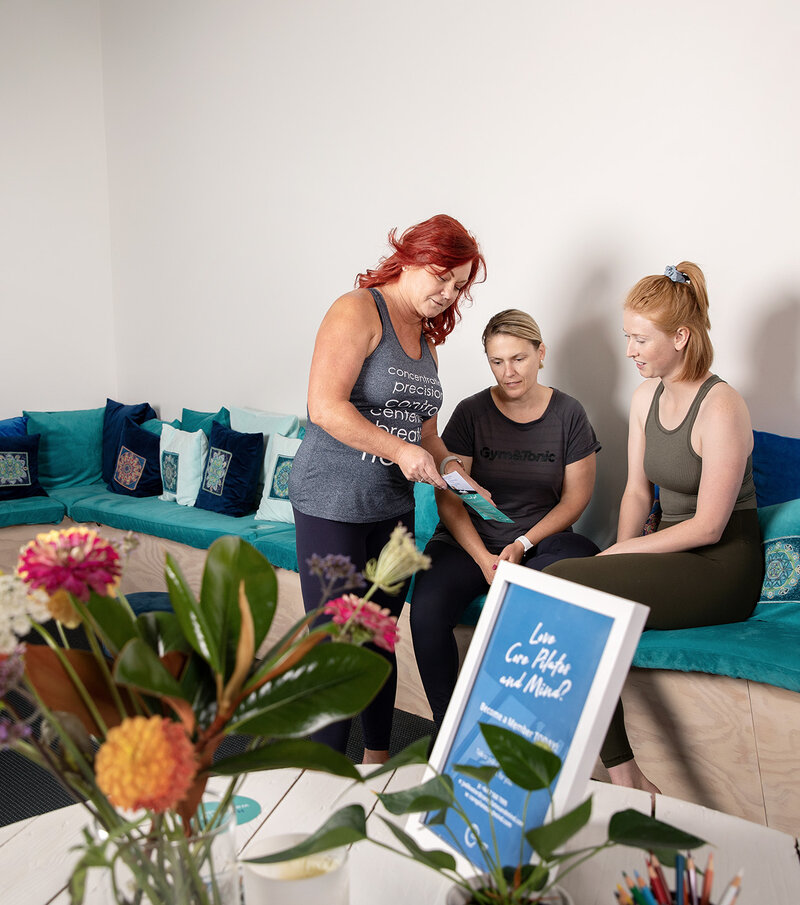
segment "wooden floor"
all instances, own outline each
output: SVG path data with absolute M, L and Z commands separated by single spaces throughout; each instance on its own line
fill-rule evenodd
M 800 834 L 800 695 L 771 686 L 707 674 L 632 669 L 623 694 L 628 731 L 638 760 L 647 775 L 668 795 L 690 801 L 796 835 Z M 205 552 L 173 542 L 145 536 L 127 564 L 122 584 L 123 593 L 165 589 L 163 570 L 165 553 L 171 552 L 192 588 L 199 591 Z M 432 715 L 423 691 L 415 661 L 406 604 L 399 621 L 397 708 L 430 719 Z M 278 569 L 279 607 L 266 644 L 279 637 L 303 613 L 298 574 Z M 9 571 L 14 567 L 20 546 L 42 531 L 54 526 L 18 526 L 0 529 L 0 570 Z M 469 644 L 471 630 L 460 626 L 456 636 L 462 651 Z M 102 526 L 101 533 L 108 538 L 122 538 L 124 532 Z M 604 769 L 598 764 L 594 778 L 607 779 Z

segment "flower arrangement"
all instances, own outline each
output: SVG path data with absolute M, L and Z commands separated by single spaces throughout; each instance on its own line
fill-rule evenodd
M 422 849 L 418 841 L 390 820 L 382 819 L 400 845 L 394 847 L 368 836 L 364 811 L 361 805 L 350 805 L 337 812 L 316 832 L 295 847 L 251 861 L 272 862 L 302 857 L 365 839 L 421 863 L 449 878 L 458 894 L 451 901 L 467 905 L 515 905 L 551 901 L 557 877 L 562 877 L 580 864 L 615 845 L 629 845 L 657 853 L 663 862 L 671 862 L 679 850 L 701 846 L 705 841 L 637 811 L 627 809 L 611 816 L 606 841 L 587 848 L 568 848 L 567 843 L 590 821 L 591 797 L 571 811 L 541 826 L 521 826 L 517 862 L 504 865 L 494 839 L 481 839 L 478 833 L 474 834 L 480 853 L 478 875 L 465 875 L 451 851 Z M 531 742 L 503 726 L 481 723 L 479 729 L 497 765 L 480 766 L 458 765 L 454 770 L 482 784 L 488 800 L 490 825 L 494 825 L 489 781 L 499 772 L 529 795 L 545 790 L 553 802 L 551 788 L 561 768 L 561 760 L 546 745 Z M 466 828 L 471 828 L 471 821 L 456 797 L 450 775 L 436 774 L 419 786 L 398 792 L 378 794 L 379 799 L 392 816 L 428 812 L 428 821 L 445 827 L 453 849 L 463 857 L 461 864 L 475 862 L 476 856 L 467 854 L 460 837 L 444 823 L 448 812 L 456 813 Z M 410 746 L 377 770 L 357 779 L 364 782 L 404 764 L 427 762 L 424 740 Z M 534 851 L 534 861 L 524 857 L 526 844 Z M 522 813 L 527 811 L 527 798 Z
M 345 756 L 305 737 L 322 727 L 360 712 L 385 682 L 391 667 L 382 656 L 362 646 L 369 641 L 392 651 L 397 638 L 395 620 L 368 599 L 377 587 L 392 588 L 428 563 L 400 525 L 379 557 L 364 570 L 374 585 L 362 598 L 345 595 L 306 615 L 259 658 L 277 607 L 277 580 L 269 561 L 243 540 L 230 536 L 218 539 L 208 550 L 199 598 L 194 595 L 173 559 L 167 555 L 165 575 L 173 611 L 136 615 L 118 588 L 131 543 L 114 544 L 84 526 L 41 534 L 21 551 L 15 575 L 0 575 L 0 747 L 10 747 L 51 772 L 92 815 L 96 831 L 85 831 L 84 851 L 70 880 L 71 902 L 82 903 L 88 867 L 115 869 L 122 862 L 134 884 L 136 902 L 218 905 L 226 900 L 214 876 L 203 870 L 209 854 L 195 843 L 200 831 L 214 831 L 227 813 L 239 777 L 248 771 L 293 766 L 352 776 L 358 772 Z M 347 558 L 315 556 L 310 565 L 322 581 L 324 598 L 365 585 Z M 214 812 L 203 805 L 207 782 L 212 775 L 231 776 L 229 788 Z M 246 752 L 219 756 L 220 742 L 229 735 L 251 736 Z M 190 873 L 180 881 L 163 870 L 165 841 L 179 852 L 173 860 Z M 81 626 L 89 650 L 71 648 L 65 629 Z M 44 643 L 28 646 L 18 641 L 33 630 Z M 114 886 L 118 901 L 127 901 L 124 888 Z M 333 619 L 315 624 L 323 609 Z

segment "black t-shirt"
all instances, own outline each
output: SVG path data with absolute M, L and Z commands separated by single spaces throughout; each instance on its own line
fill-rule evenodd
M 513 524 L 483 519 L 467 507 L 475 528 L 490 552 L 497 553 L 543 518 L 560 500 L 565 467 L 588 456 L 601 448 L 581 403 L 554 388 L 548 407 L 539 419 L 526 423 L 517 423 L 506 417 L 496 406 L 488 388 L 458 403 L 442 435 L 445 444 L 451 453 L 473 457 L 471 472 L 477 482 L 491 492 L 494 504 L 513 520 Z M 456 543 L 441 522 L 433 538 Z

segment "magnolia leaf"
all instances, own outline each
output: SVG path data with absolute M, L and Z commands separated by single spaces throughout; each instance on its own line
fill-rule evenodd
M 455 870 L 456 864 L 454 857 L 449 852 L 438 850 L 423 850 L 414 839 L 389 820 L 380 817 L 384 823 L 409 852 L 415 860 L 437 871 L 448 870 Z
M 337 812 L 315 832 L 293 847 L 274 853 L 254 858 L 244 858 L 245 863 L 275 863 L 303 857 L 354 843 L 367 838 L 365 813 L 361 805 L 354 804 L 346 807 Z
M 369 780 L 386 773 L 391 772 L 400 767 L 410 765 L 427 764 L 431 738 L 427 736 L 414 741 L 377 768 L 364 776 L 364 780 Z
M 303 739 L 291 739 L 278 741 L 234 756 L 218 759 L 210 770 L 212 774 L 227 775 L 236 775 L 257 770 L 279 769 L 289 767 L 312 770 L 345 777 L 361 782 L 361 775 L 351 761 L 344 755 L 321 743 Z
M 236 709 L 228 726 L 228 731 L 278 738 L 296 737 L 308 735 L 329 724 L 360 713 L 383 685 L 391 670 L 388 661 L 375 652 L 349 644 L 334 642 L 321 643 L 308 651 L 298 663 L 260 686 L 244 698 Z
M 128 640 L 139 635 L 135 617 L 127 601 L 118 598 L 102 597 L 93 591 L 86 607 L 97 629 L 102 641 L 114 655 L 121 649 Z
M 208 663 L 215 674 L 223 674 L 223 660 L 220 648 L 218 631 L 194 596 L 179 568 L 171 556 L 167 553 L 165 571 L 165 577 L 172 606 L 184 636 L 198 654 Z
M 187 640 L 182 630 L 178 619 L 174 612 L 157 610 L 143 613 L 137 617 L 137 624 L 140 636 L 146 641 L 157 654 L 179 651 L 185 653 L 190 653 L 193 649 Z
M 586 824 L 591 816 L 592 804 L 591 797 L 573 810 L 550 822 L 539 827 L 534 828 L 525 833 L 525 837 L 536 853 L 543 859 L 547 859 Z
M 143 640 L 137 638 L 130 641 L 122 650 L 114 666 L 114 676 L 117 682 L 135 688 L 144 693 L 158 697 L 179 698 L 188 700 L 181 685 L 170 673 L 154 652 Z
M 706 844 L 704 840 L 632 809 L 615 813 L 610 819 L 608 833 L 610 841 L 620 844 L 649 850 L 658 849 L 671 849 L 675 850 L 694 849 Z
M 477 780 L 487 785 L 492 780 L 498 771 L 500 767 L 492 766 L 485 766 L 481 767 L 462 764 L 456 764 L 453 769 L 457 772 Z
M 481 722 L 480 727 L 484 737 L 492 753 L 497 759 L 502 770 L 511 782 L 528 791 L 535 791 L 549 787 L 557 775 L 561 767 L 561 759 L 547 748 L 533 743 L 514 732 L 502 727 Z
M 425 783 L 409 789 L 391 793 L 378 793 L 378 797 L 386 809 L 393 815 L 398 815 L 421 812 L 449 807 L 454 803 L 454 795 L 452 781 L 447 775 L 437 774 Z

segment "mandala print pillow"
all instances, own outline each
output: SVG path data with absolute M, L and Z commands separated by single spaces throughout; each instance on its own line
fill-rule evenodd
M 288 438 L 279 434 L 272 434 L 270 438 L 264 462 L 265 483 L 260 505 L 255 517 L 258 520 L 266 520 L 293 523 L 294 518 L 288 492 L 289 478 L 294 457 L 302 441 L 294 438 Z

